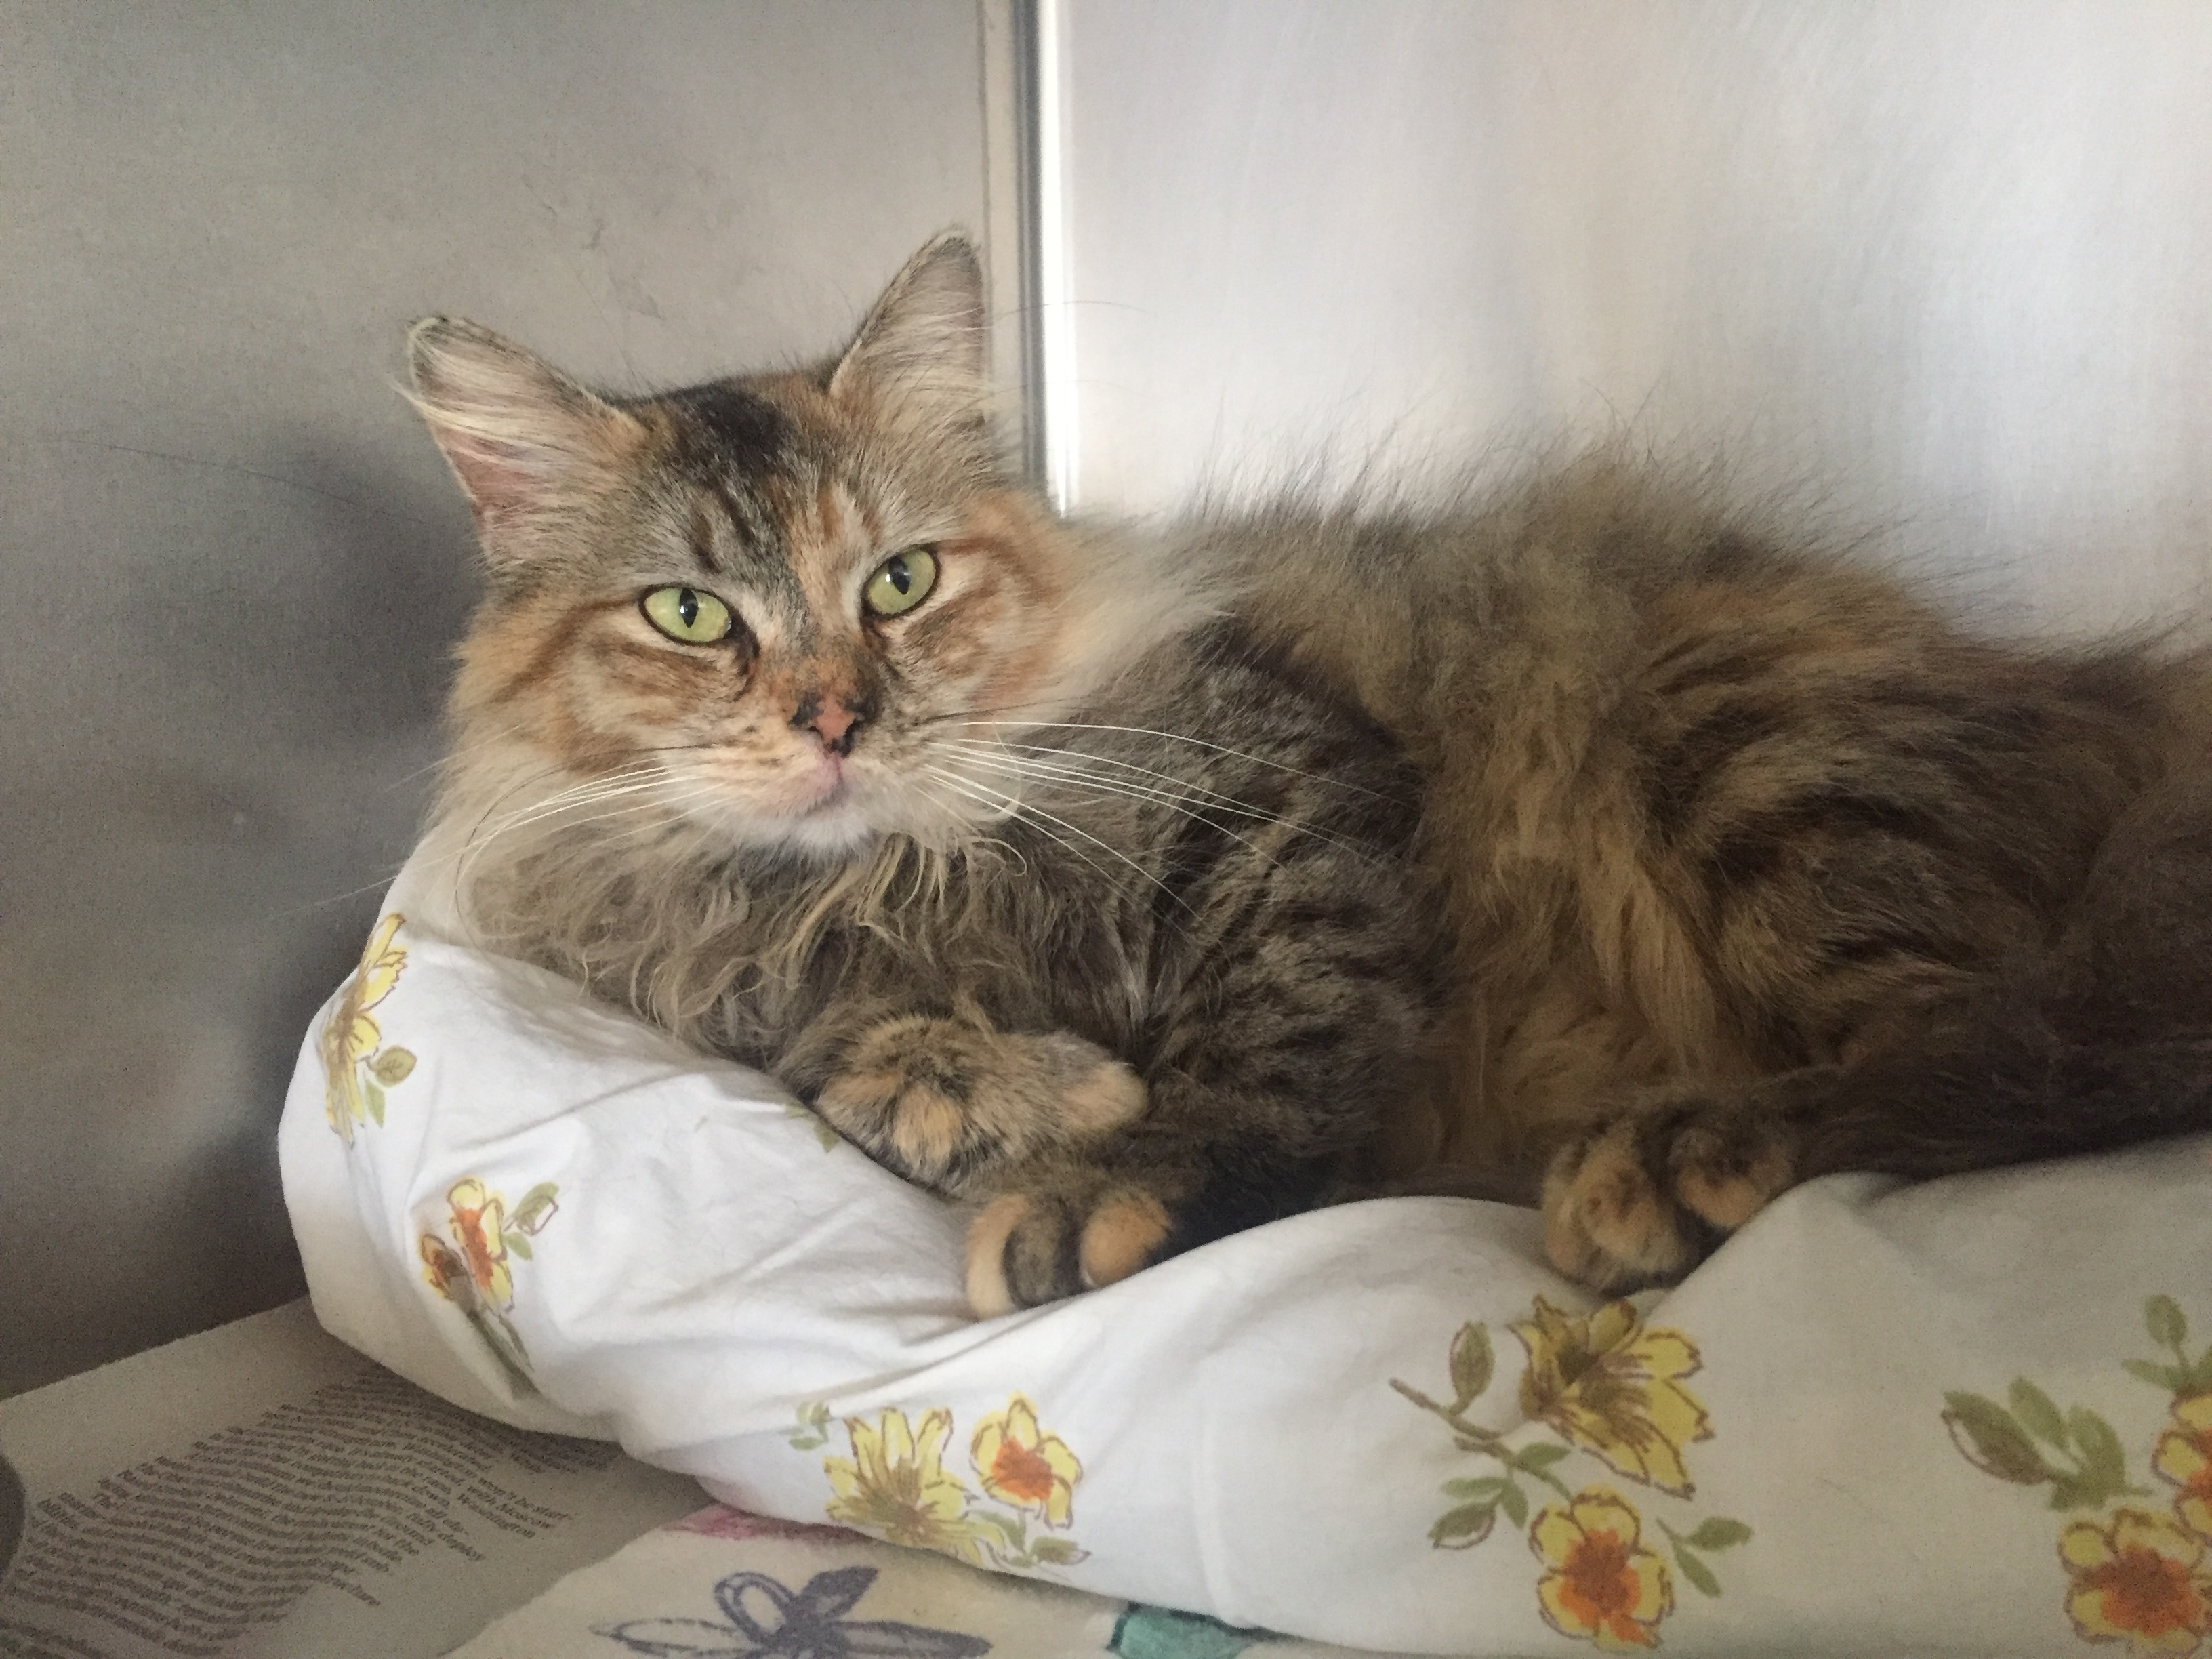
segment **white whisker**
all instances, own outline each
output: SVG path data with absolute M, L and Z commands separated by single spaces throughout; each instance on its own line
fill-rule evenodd
M 657 765 L 613 775 L 619 782 L 599 778 L 569 787 L 521 810 L 487 830 L 482 822 L 472 830 L 457 856 L 456 883 L 465 883 L 478 859 L 502 837 L 535 823 L 584 811 L 617 799 L 645 794 L 647 798 L 601 817 L 618 816 L 625 811 L 641 811 L 659 804 L 652 795 L 682 782 Z M 598 818 L 574 819 L 562 827 L 580 827 Z
M 995 795 L 1018 812 L 1026 812 L 1035 818 L 1049 822 L 1096 845 L 1133 871 L 1186 911 L 1190 907 L 1161 879 L 1106 842 L 1073 823 L 1030 804 L 1006 795 L 975 780 L 962 780 L 939 769 L 931 768 L 933 774 L 945 781 L 971 787 L 987 795 Z
M 971 761 L 997 763 L 1001 770 L 1018 769 L 1023 775 L 1083 784 L 1107 793 L 1155 800 L 1187 817 L 1212 824 L 1188 804 L 1195 799 L 1209 810 L 1271 824 L 1322 841 L 1357 855 L 1368 856 L 1368 850 L 1355 842 L 1286 816 L 1259 808 L 1217 792 L 1186 783 L 1170 775 L 1076 751 L 1032 745 L 1009 745 L 954 739 L 951 745 Z M 1121 778 L 1103 776 L 1081 764 L 1095 758 L 1178 785 L 1178 790 L 1159 790 Z M 1036 759 L 1035 755 L 1060 757 L 1048 761 Z M 1213 827 L 1232 834 L 1225 825 L 1214 823 Z
M 461 756 L 472 753 L 511 737 L 522 728 L 522 722 L 516 721 L 442 750 L 438 757 L 425 765 L 412 769 L 383 786 L 387 791 L 398 788 L 416 779 L 445 768 Z
M 1241 844 L 1279 870 L 1285 868 L 1280 861 L 1257 843 L 1164 792 L 1069 770 L 1057 769 L 1039 774 L 1019 764 L 974 754 L 969 761 L 1017 777 L 1044 775 L 1060 781 L 1092 788 L 1099 793 L 1155 802 L 1193 821 L 1203 823 Z M 1254 817 L 1299 830 L 1302 827 L 1271 815 L 1246 812 L 1246 817 Z M 1211 806 L 1210 811 L 1227 810 Z
M 1023 820 L 1027 810 L 1022 804 L 982 785 L 935 768 L 929 769 L 933 775 L 969 799 L 992 808 L 1000 817 Z M 1040 823 L 1030 825 L 1057 846 L 1076 856 L 1097 872 L 1110 890 L 1119 893 L 1122 890 L 1120 882 L 1108 871 L 1084 853 L 1081 849 Z
M 1190 744 L 1322 784 L 1387 801 L 1392 799 L 1377 792 L 1209 741 L 1179 733 L 1154 729 L 1079 721 L 1005 720 L 959 720 L 949 724 L 999 728 L 1087 730 L 1150 737 Z

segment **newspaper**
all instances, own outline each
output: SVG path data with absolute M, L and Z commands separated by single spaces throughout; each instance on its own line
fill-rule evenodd
M 1 1403 L 0 1448 L 28 1493 L 27 1529 L 0 1591 L 0 1654 L 9 1659 L 434 1659 L 571 1571 L 699 1506 L 703 1496 L 690 1480 L 636 1464 L 611 1444 L 517 1431 L 457 1409 L 390 1374 L 321 1332 L 304 1300 Z

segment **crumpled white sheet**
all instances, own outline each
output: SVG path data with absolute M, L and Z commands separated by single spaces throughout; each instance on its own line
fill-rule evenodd
M 1871 1177 L 1831 1178 L 1789 1193 L 1675 1291 L 1606 1309 L 1541 1264 L 1533 1213 L 1465 1200 L 1350 1204 L 1237 1236 L 1072 1302 L 978 1324 L 962 1301 L 959 1215 L 838 1142 L 766 1079 L 690 1052 L 551 975 L 468 948 L 422 868 L 397 884 L 360 970 L 319 1018 L 303 1050 L 280 1134 L 285 1189 L 318 1316 L 339 1337 L 446 1398 L 522 1426 L 609 1437 L 754 1512 L 836 1522 L 1079 1588 L 1325 1641 L 1410 1652 L 1508 1654 L 1656 1646 L 1697 1653 L 2063 1654 L 2093 1638 L 2185 1653 L 2212 1628 L 2212 1140 L 1900 1188 Z

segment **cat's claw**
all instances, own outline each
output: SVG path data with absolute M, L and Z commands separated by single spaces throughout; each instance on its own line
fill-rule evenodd
M 1071 1173 L 1033 1188 L 1006 1192 L 988 1204 L 970 1224 L 965 1260 L 968 1300 L 978 1317 L 989 1318 L 1102 1287 L 1127 1277 L 1156 1259 L 1173 1229 L 1167 1207 L 1152 1194 L 1103 1171 Z
M 1559 1271 L 1596 1289 L 1617 1291 L 1679 1279 L 1795 1181 L 1794 1158 L 1784 1128 L 1696 1103 L 1679 1102 L 1666 1109 L 1629 1113 L 1562 1147 L 1551 1162 L 1543 1192 L 1545 1253 Z

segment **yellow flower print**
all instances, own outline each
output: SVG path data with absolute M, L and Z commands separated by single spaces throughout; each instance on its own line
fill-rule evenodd
M 1548 1570 L 1538 1584 L 1539 1606 L 1547 1622 L 1562 1634 L 1615 1652 L 1659 1646 L 1658 1624 L 1674 1609 L 1673 1589 L 1668 1570 L 1656 1553 L 1640 1547 L 1640 1517 L 1617 1493 L 1602 1487 L 1587 1487 L 1565 1505 L 1545 1508 L 1528 1532 L 1531 1548 Z
M 938 1407 L 912 1420 L 898 1408 L 882 1412 L 872 1425 L 853 1418 L 843 1421 L 853 1456 L 823 1460 L 835 1496 L 825 1508 L 828 1518 L 899 1544 L 936 1549 L 968 1563 L 1016 1571 L 1069 1567 L 1087 1559 L 1087 1553 L 1068 1537 L 1030 1530 L 1032 1519 L 1063 1529 L 1072 1519 L 1073 1490 L 1082 1476 L 1082 1466 L 1065 1442 L 1041 1429 L 1032 1402 L 1016 1394 L 1003 1411 L 985 1417 L 970 1437 L 970 1455 L 982 1489 L 980 1498 L 943 1467 L 943 1454 L 955 1428 L 951 1411 Z M 805 1450 L 823 1443 L 816 1426 L 829 1422 L 828 1407 L 811 1401 L 801 1405 L 791 1445 Z
M 356 969 L 319 1036 L 319 1050 L 325 1077 L 325 1110 L 331 1126 L 349 1146 L 356 1123 L 382 1121 L 382 1085 L 398 1083 L 413 1070 L 415 1057 L 406 1049 L 395 1048 L 379 1052 L 382 1032 L 368 1012 L 381 1003 L 396 985 L 404 969 L 407 952 L 394 941 L 404 918 L 396 913 L 385 916 L 369 938 Z
M 448 1191 L 450 1243 L 428 1233 L 418 1241 L 427 1282 L 442 1296 L 465 1308 L 479 1300 L 501 1309 L 512 1305 L 514 1287 L 508 1265 L 510 1251 L 526 1258 L 532 1254 L 529 1242 L 558 1211 L 558 1187 L 547 1182 L 531 1188 L 510 1218 L 501 1195 L 489 1190 L 481 1179 L 471 1176 L 455 1183 Z
M 855 1419 L 845 1421 L 852 1459 L 826 1458 L 823 1467 L 837 1497 L 826 1507 L 828 1517 L 896 1544 L 936 1549 L 973 1565 L 982 1564 L 978 1530 L 964 1516 L 970 1495 L 962 1483 L 942 1468 L 942 1451 L 953 1427 L 951 1412 L 938 1407 L 922 1414 L 918 1431 L 901 1409 L 884 1410 L 873 1427 Z
M 2109 1528 L 2082 1521 L 2068 1527 L 2059 1538 L 2058 1553 L 2070 1580 L 2067 1609 L 2081 1636 L 2091 1641 L 2127 1641 L 2136 1653 L 2186 1653 L 2195 1650 L 2212 1620 L 2212 1577 L 2206 1575 L 2205 1543 L 2164 1516 L 2125 1507 L 2114 1513 Z
M 971 1439 L 971 1461 L 986 1494 L 1042 1518 L 1048 1526 L 1060 1529 L 1070 1524 L 1073 1486 L 1082 1477 L 1082 1465 L 1065 1443 L 1041 1429 L 1030 1401 L 1016 1394 L 1003 1412 L 985 1417 Z
M 2172 1410 L 2174 1425 L 2160 1435 L 2153 1457 L 2153 1468 L 2163 1478 L 2183 1489 L 2174 1505 L 2179 1517 L 2200 1535 L 2212 1540 L 2212 1395 L 2199 1395 L 2177 1401 Z
M 530 1188 L 510 1215 L 503 1198 L 472 1176 L 455 1183 L 447 1192 L 449 1239 L 427 1231 L 417 1239 L 424 1279 L 433 1290 L 466 1315 L 516 1382 L 529 1387 L 528 1357 L 520 1335 L 508 1315 L 515 1295 L 510 1258 L 531 1258 L 531 1240 L 558 1211 L 558 1187 L 544 1182 Z
M 1615 1301 L 1585 1316 L 1572 1316 L 1538 1297 L 1531 1320 L 1511 1325 L 1530 1358 L 1519 1389 L 1524 1413 L 1548 1424 L 1570 1442 L 1589 1450 L 1620 1474 L 1677 1496 L 1691 1496 L 1694 1488 L 1681 1455 L 1685 1445 L 1712 1437 L 1708 1414 L 1680 1381 L 1700 1369 L 1698 1350 L 1678 1331 L 1644 1328 L 1631 1304 Z

